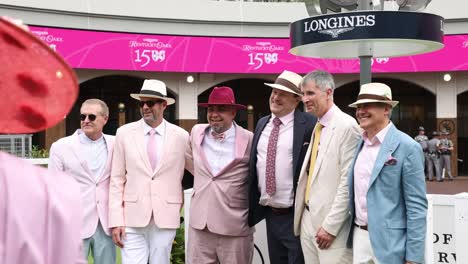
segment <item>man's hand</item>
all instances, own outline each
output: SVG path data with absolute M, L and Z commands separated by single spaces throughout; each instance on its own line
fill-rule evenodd
M 112 239 L 115 244 L 116 245 L 121 248 L 125 247 L 124 246 L 123 241 L 126 237 L 125 228 L 123 227 L 116 227 L 112 228 Z
M 316 243 L 317 243 L 319 248 L 323 250 L 323 249 L 327 249 L 330 247 L 333 242 L 335 238 L 336 237 L 330 234 L 321 227 L 320 227 L 315 237 L 316 239 Z

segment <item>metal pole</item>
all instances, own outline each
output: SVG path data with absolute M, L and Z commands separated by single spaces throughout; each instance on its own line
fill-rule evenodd
M 371 81 L 372 76 L 371 69 L 372 56 L 359 56 L 360 62 L 360 86 L 362 86 L 364 84 L 370 83 Z
M 371 67 L 372 61 L 373 51 L 372 47 L 369 42 L 365 41 L 363 41 L 359 46 L 360 71 L 360 86 L 364 85 L 362 84 L 370 83 L 372 78 Z M 361 10 L 369 10 L 371 9 L 370 0 L 360 0 L 359 2 L 358 9 Z

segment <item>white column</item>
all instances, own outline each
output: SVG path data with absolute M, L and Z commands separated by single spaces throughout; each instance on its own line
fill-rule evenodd
M 441 76 L 437 77 L 436 89 L 437 93 L 436 94 L 436 118 L 457 118 L 457 88 L 456 75 L 452 72 L 452 79 L 447 82 L 443 80 L 443 73 L 435 73 Z
M 176 119 L 198 119 L 197 92 L 198 85 L 197 80 L 192 83 L 187 83 L 184 79 L 179 82 L 179 88 L 178 101 L 176 109 Z

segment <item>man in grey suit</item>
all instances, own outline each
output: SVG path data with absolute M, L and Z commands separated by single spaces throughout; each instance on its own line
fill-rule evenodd
M 354 227 L 350 233 L 348 240 L 349 246 L 353 246 L 353 263 L 407 264 L 414 263 L 424 263 L 427 206 L 424 170 L 424 158 L 421 146 L 410 137 L 397 129 L 390 120 L 392 109 L 399 101 L 393 101 L 390 87 L 381 83 L 370 83 L 362 85 L 357 101 L 349 106 L 356 108 L 356 116 L 361 127 L 364 131 L 351 167 L 349 177 L 350 206 Z
M 309 73 L 302 79 L 301 88 L 304 95 L 302 99 L 308 112 L 317 116 L 319 120 L 316 125 L 303 163 L 296 194 L 294 230 L 296 235 L 300 235 L 301 244 L 306 263 L 337 263 L 344 264 L 352 262 L 352 251 L 346 247 L 347 236 L 350 228 L 348 184 L 347 178 L 349 169 L 357 143 L 360 137 L 359 128 L 355 119 L 344 113 L 334 104 L 333 95 L 335 84 L 332 75 L 327 72 L 317 70 Z

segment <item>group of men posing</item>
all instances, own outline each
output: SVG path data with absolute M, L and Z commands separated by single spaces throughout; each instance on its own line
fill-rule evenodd
M 163 113 L 175 100 L 168 97 L 165 84 L 157 80 L 146 80 L 139 94 L 131 94 L 139 103 L 142 119 L 119 128 L 115 137 L 102 134 L 103 127 L 108 120 L 109 110 L 103 100 L 87 99 L 80 108 L 81 130 L 52 144 L 49 169 L 63 171 L 74 177 L 81 186 L 84 217 L 82 229 L 84 257 L 91 251 L 96 264 L 115 263 L 115 245 L 121 247 L 122 264 L 170 264 L 170 253 L 176 231 L 180 224 L 180 212 L 183 202 L 182 177 L 186 169 L 194 175 L 194 183 L 191 204 L 187 259 L 190 264 L 230 263 L 247 264 L 252 262 L 254 226 L 265 218 L 270 264 L 325 263 L 423 263 L 426 231 L 426 214 L 427 206 L 424 176 L 424 157 L 420 145 L 396 128 L 390 120 L 392 109 L 398 102 L 392 100 L 391 89 L 386 84 L 372 83 L 362 85 L 357 101 L 349 106 L 356 109 L 356 120 L 343 112 L 334 104 L 333 97 L 335 86 L 333 78 L 328 72 L 315 70 L 304 77 L 286 70 L 272 83 L 265 83 L 272 89 L 269 101 L 271 114 L 260 119 L 253 134 L 235 123 L 236 112 L 247 107 L 237 103 L 230 87 L 217 87 L 212 90 L 207 103 L 200 103 L 199 107 L 206 107 L 208 124 L 196 124 L 189 135 L 185 130 L 164 120 Z M 307 113 L 297 109 L 302 99 Z
M 442 183 L 443 179 L 444 170 L 448 177 L 449 177 L 449 181 L 453 181 L 453 177 L 451 171 L 451 155 L 454 148 L 452 141 L 448 137 L 449 133 L 445 130 L 440 131 L 442 132 L 433 131 L 431 141 L 425 134 L 425 129 L 421 125 L 418 129 L 419 131 L 418 135 L 414 138 L 421 146 L 423 150 L 425 158 L 426 177 L 429 181 L 433 181 L 434 173 L 437 181 Z

